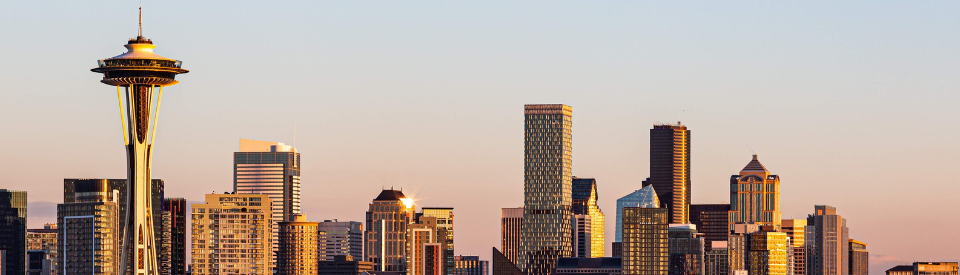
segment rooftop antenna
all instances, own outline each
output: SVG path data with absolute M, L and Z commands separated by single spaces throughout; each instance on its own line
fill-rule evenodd
M 141 4 L 138 9 L 138 37 L 142 37 L 142 4 Z

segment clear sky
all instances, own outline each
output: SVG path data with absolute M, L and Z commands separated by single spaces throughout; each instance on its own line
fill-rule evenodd
M 781 176 L 783 217 L 804 218 L 816 204 L 834 205 L 847 220 L 852 237 L 870 244 L 872 275 L 901 262 L 960 259 L 960 199 L 960 168 L 960 109 L 960 1 L 806 1 L 799 3 L 760 1 L 662 3 L 658 1 L 418 1 L 414 2 L 324 1 L 144 1 L 144 35 L 154 40 L 160 55 L 183 60 L 190 73 L 177 78 L 182 84 L 166 89 L 160 116 L 153 177 L 165 179 L 167 195 L 199 202 L 206 193 L 232 190 L 232 157 L 240 137 L 294 143 L 302 154 L 303 206 L 309 219 L 362 220 L 368 203 L 385 187 L 393 186 L 417 197 L 419 205 L 455 207 L 457 253 L 490 258 L 490 247 L 499 246 L 499 208 L 523 205 L 523 103 L 564 103 L 574 107 L 574 175 L 598 178 L 601 208 L 607 213 L 607 239 L 612 242 L 616 199 L 638 188 L 648 173 L 648 130 L 654 123 L 681 121 L 692 129 L 693 203 L 727 203 L 729 176 L 738 172 L 756 152 L 767 169 Z M 125 40 L 136 35 L 137 1 L 4 1 L 0 11 L 0 188 L 29 190 L 31 228 L 55 221 L 55 204 L 62 201 L 62 179 L 80 177 L 125 178 L 121 128 L 113 88 L 99 83 L 100 75 L 89 71 L 99 59 L 122 53 Z

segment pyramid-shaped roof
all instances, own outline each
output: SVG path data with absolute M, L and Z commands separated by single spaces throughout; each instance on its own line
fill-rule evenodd
M 756 172 L 767 173 L 768 171 L 758 160 L 758 155 L 754 154 L 752 159 L 741 171 L 741 173 L 748 172 Z

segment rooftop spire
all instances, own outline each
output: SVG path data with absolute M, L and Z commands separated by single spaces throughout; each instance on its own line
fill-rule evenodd
M 138 9 L 138 37 L 142 37 L 142 5 L 140 5 L 140 6 Z

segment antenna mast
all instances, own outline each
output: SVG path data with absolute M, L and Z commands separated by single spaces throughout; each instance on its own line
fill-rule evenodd
M 139 10 L 138 15 L 138 37 L 142 37 L 142 5 L 137 9 Z

